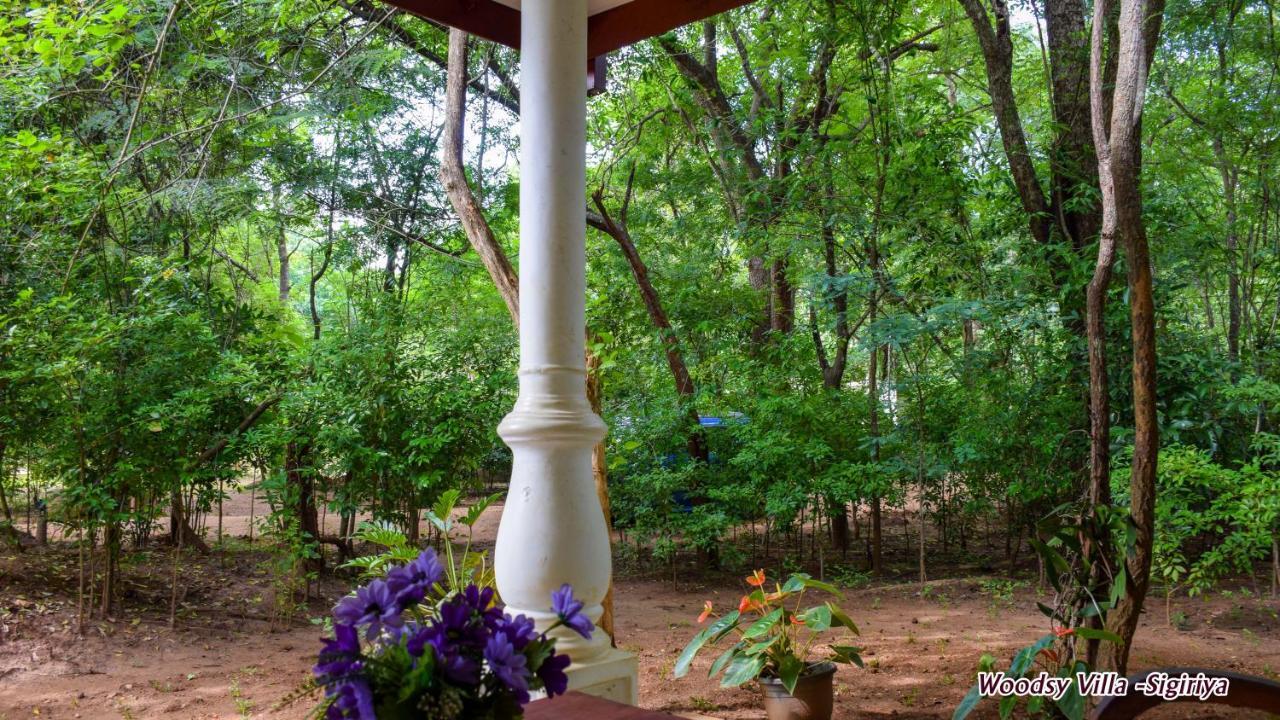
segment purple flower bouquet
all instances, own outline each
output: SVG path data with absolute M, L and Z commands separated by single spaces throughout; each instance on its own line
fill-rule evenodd
M 325 640 L 313 673 L 326 695 L 316 714 L 329 719 L 354 718 L 361 720 L 452 720 L 470 717 L 503 720 L 521 717 L 531 691 L 543 690 L 551 697 L 566 692 L 569 656 L 555 653 L 555 639 L 536 631 L 532 620 L 522 615 L 511 617 L 494 602 L 494 590 L 470 585 L 449 596 L 441 586 L 445 571 L 430 548 L 409 564 L 397 567 L 341 601 L 334 609 L 334 638 Z M 552 595 L 552 608 L 559 620 L 550 629 L 563 625 L 589 638 L 594 628 L 567 584 Z

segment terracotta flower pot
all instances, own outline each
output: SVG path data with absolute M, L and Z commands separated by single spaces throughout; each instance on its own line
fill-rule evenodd
M 799 679 L 793 693 L 788 693 L 781 679 L 764 677 L 758 679 L 768 720 L 830 720 L 833 710 L 833 676 L 837 667 L 832 663 L 824 662 L 811 665 Z

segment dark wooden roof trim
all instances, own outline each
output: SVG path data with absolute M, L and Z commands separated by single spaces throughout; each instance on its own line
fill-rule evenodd
M 588 58 L 593 58 L 674 29 L 747 4 L 753 0 L 635 0 L 592 16 L 588 20 Z M 388 4 L 444 24 L 462 29 L 474 35 L 518 49 L 520 45 L 520 12 L 492 0 L 386 0 Z
M 747 4 L 753 0 L 633 0 L 633 1 L 593 16 L 589 19 L 588 42 L 588 57 L 596 57 L 677 28 Z
M 473 35 L 518 49 L 520 37 L 520 16 L 518 11 L 491 0 L 384 0 L 388 4 L 446 25 L 464 30 Z

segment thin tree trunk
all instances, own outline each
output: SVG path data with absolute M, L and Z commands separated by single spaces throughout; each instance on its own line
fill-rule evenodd
M 4 467 L 4 460 L 7 448 L 7 442 L 0 441 L 0 507 L 3 511 L 4 517 L 7 522 L 12 526 L 13 520 L 12 515 L 5 489 L 5 481 L 6 477 Z
M 446 122 L 440 172 L 442 181 L 451 204 L 457 213 L 470 243 L 485 267 L 507 306 L 514 325 L 519 326 L 518 278 L 503 249 L 494 235 L 466 179 L 463 157 L 468 55 L 468 41 L 466 32 L 455 28 L 450 30 L 449 37 L 446 98 Z
M 254 475 L 255 479 L 251 482 L 250 489 L 251 494 L 250 501 L 250 513 L 248 527 L 248 541 L 251 546 L 254 541 L 254 530 L 256 514 L 256 494 L 258 483 L 257 477 L 260 477 L 260 469 L 255 466 Z
M 1109 15 L 1107 0 L 1098 0 L 1092 29 L 1090 73 L 1090 95 L 1092 130 L 1098 163 L 1098 173 L 1102 202 L 1102 222 L 1098 252 L 1093 275 L 1087 289 L 1087 343 L 1089 360 L 1090 462 L 1087 511 L 1093 522 L 1089 526 L 1095 530 L 1082 539 L 1082 554 L 1094 564 L 1090 580 L 1094 596 L 1106 595 L 1109 583 L 1110 544 L 1108 534 L 1097 521 L 1103 507 L 1110 505 L 1110 423 L 1109 382 L 1106 352 L 1105 313 L 1115 256 L 1116 217 L 1107 111 L 1108 107 L 1103 78 L 1103 47 Z M 1089 640 L 1086 644 L 1086 661 L 1091 668 L 1096 664 L 1099 647 L 1098 640 Z M 1101 622 L 1096 616 L 1089 621 L 1095 629 Z
M 294 512 L 299 524 L 298 528 L 305 542 L 319 542 L 320 536 L 315 498 L 315 488 L 314 469 L 310 467 L 311 457 L 311 446 L 309 441 L 302 442 L 294 441 L 287 444 L 285 450 L 285 468 L 286 482 L 294 494 Z M 308 561 L 308 568 L 316 571 L 323 569 L 323 555 Z
M 650 279 L 647 267 L 640 256 L 627 227 L 625 214 L 628 203 L 624 202 L 622 213 L 616 220 L 605 206 L 602 193 L 598 191 L 592 196 L 599 215 L 588 213 L 588 223 L 606 233 L 616 241 L 629 265 L 652 324 L 661 336 L 668 366 L 678 396 L 687 409 L 686 413 L 689 426 L 687 448 L 691 458 L 704 464 L 709 462 L 709 451 L 705 431 L 701 428 L 699 415 L 695 405 L 696 389 L 684 359 L 679 340 L 662 305 L 660 298 Z M 629 184 L 627 195 L 629 200 L 630 190 Z
M 218 507 L 217 530 L 217 544 L 221 547 L 223 543 L 223 496 L 224 484 L 223 480 L 219 479 L 218 488 Z
M 1155 319 L 1152 272 L 1145 226 L 1143 221 L 1140 182 L 1141 152 L 1141 115 L 1149 66 L 1163 17 L 1163 0 L 1120 0 L 1117 66 L 1110 130 L 1111 160 L 1117 233 L 1123 238 L 1127 260 L 1131 326 L 1134 427 L 1134 444 L 1130 486 L 1130 513 L 1135 533 L 1134 549 L 1126 561 L 1128 579 L 1123 596 L 1108 618 L 1108 628 L 1123 640 L 1120 645 L 1104 644 L 1100 666 L 1124 674 L 1149 584 L 1154 535 L 1155 483 L 1159 445 L 1157 406 Z
M 1272 540 L 1272 578 L 1271 591 L 1272 597 L 1280 597 L 1280 535 L 1273 535 Z
M 173 552 L 171 572 L 171 594 L 168 623 L 170 630 L 176 626 L 176 612 L 178 600 L 179 561 L 184 533 L 178 533 L 175 540 Z
M 872 441 L 872 462 L 877 465 L 880 460 L 879 425 L 879 403 L 877 379 L 879 348 L 874 348 L 870 355 L 868 378 L 869 404 L 870 410 L 869 422 Z M 871 569 L 874 576 L 879 577 L 883 575 L 882 552 L 882 514 L 881 499 L 877 493 L 870 501 L 871 529 L 870 533 L 871 555 Z
M 278 289 L 278 298 L 283 303 L 288 303 L 291 289 L 290 282 L 290 252 L 288 247 L 285 227 L 282 221 L 277 240 L 277 253 L 279 264 Z
M 120 545 L 120 525 L 118 521 L 109 521 L 104 528 L 104 567 L 101 597 L 101 617 L 110 617 L 113 609 L 114 600 L 117 590 L 118 564 Z
M 606 530 L 612 538 L 612 518 L 608 487 L 608 479 L 605 446 L 602 441 L 594 447 L 592 453 L 592 468 L 596 491 L 605 520 Z M 600 375 L 601 359 L 589 350 L 586 354 L 587 384 L 588 399 L 594 412 L 598 414 L 602 413 L 602 399 Z M 603 611 L 600 621 L 600 627 L 610 636 L 613 647 L 618 647 L 614 621 L 613 582 L 611 577 L 609 587 L 602 603 Z
M 1241 293 L 1238 254 L 1239 239 L 1237 202 L 1236 198 L 1237 172 L 1227 155 L 1224 143 L 1219 135 L 1215 134 L 1212 142 L 1223 186 L 1223 195 L 1227 233 L 1226 238 L 1228 289 L 1228 316 L 1227 339 L 1228 357 L 1233 364 L 1238 363 L 1240 352 L 1240 336 L 1242 320 Z M 1233 367 L 1231 372 L 1234 378 L 1238 370 Z

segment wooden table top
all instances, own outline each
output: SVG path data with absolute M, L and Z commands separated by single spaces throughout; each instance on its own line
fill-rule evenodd
M 570 692 L 563 696 L 535 701 L 526 706 L 524 716 L 525 720 L 674 720 L 674 716 L 630 706 L 575 692 Z

